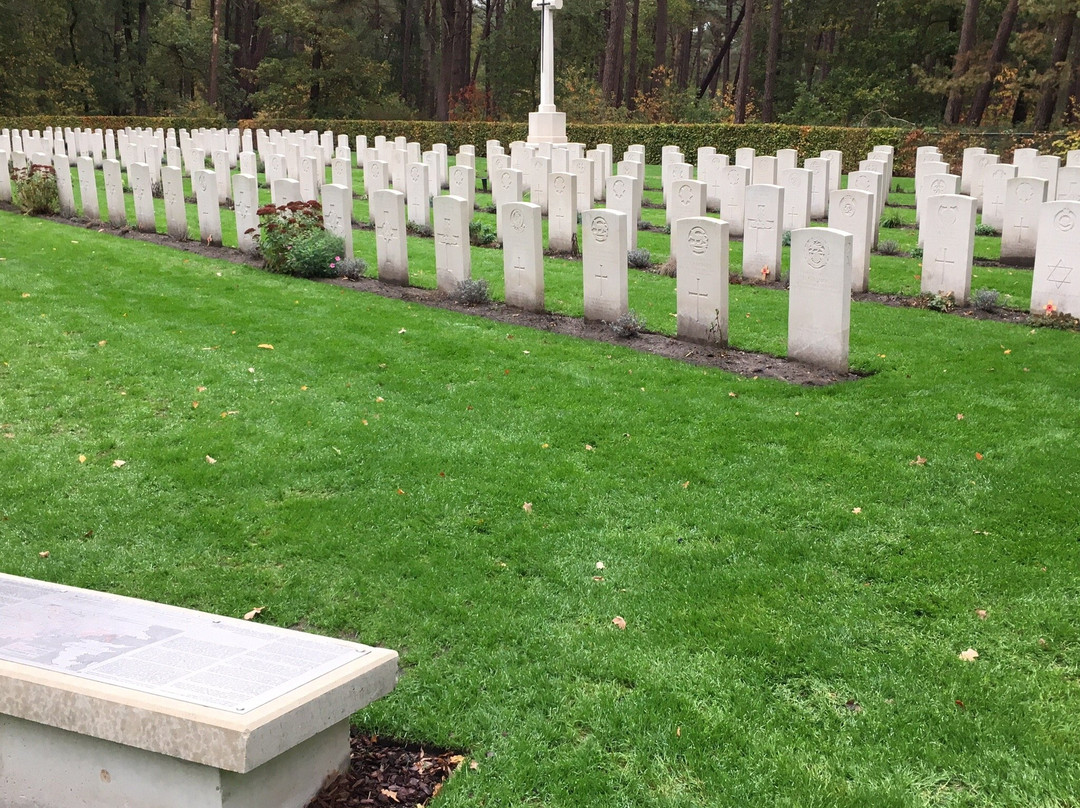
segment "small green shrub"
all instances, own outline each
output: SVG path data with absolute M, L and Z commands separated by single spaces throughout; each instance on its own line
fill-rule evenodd
M 1001 304 L 1001 294 L 995 289 L 982 288 L 975 291 L 972 297 L 972 303 L 975 308 L 985 311 L 991 311 Z
M 406 221 L 406 233 L 410 235 L 429 238 L 433 237 L 434 233 L 432 226 L 415 223 L 411 221 Z
M 791 243 L 791 230 L 784 230 L 782 237 L 782 246 L 790 247 Z
M 486 279 L 475 279 L 469 278 L 460 281 L 454 295 L 456 301 L 464 305 L 481 305 L 491 301 L 489 286 Z
M 364 277 L 368 268 L 366 261 L 361 258 L 344 258 L 337 262 L 336 268 L 341 277 L 351 281 L 357 281 Z
M 34 215 L 56 213 L 60 210 L 56 172 L 52 166 L 31 164 L 26 169 L 17 169 L 13 175 L 16 201 L 19 208 L 24 214 Z
M 635 310 L 631 309 L 614 321 L 608 324 L 609 327 L 616 336 L 620 338 L 630 338 L 639 335 L 645 327 L 645 320 L 637 314 Z
M 1029 315 L 1028 324 L 1035 326 L 1071 331 L 1080 331 L 1080 319 L 1068 313 L 1058 311 L 1052 303 L 1047 305 L 1041 313 Z
M 627 260 L 630 267 L 641 269 L 648 269 L 651 265 L 651 255 L 649 250 L 644 248 L 634 248 L 628 252 Z
M 924 254 L 922 247 L 916 246 L 910 252 L 910 257 L 917 259 L 922 259 Z
M 905 223 L 903 218 L 899 211 L 891 210 L 882 217 L 881 222 L 881 226 L 885 228 L 895 229 L 904 227 Z
M 879 254 L 889 256 L 895 256 L 900 255 L 902 251 L 900 245 L 897 241 L 889 239 L 891 240 L 883 240 L 878 243 L 878 250 Z
M 915 305 L 922 308 L 943 312 L 947 312 L 952 311 L 955 307 L 955 295 L 951 292 L 944 293 L 925 293 L 916 297 L 915 301 Z
M 344 240 L 323 229 L 321 205 L 315 201 L 295 202 L 282 206 L 267 205 L 258 210 L 261 226 L 257 235 L 259 249 L 268 271 L 304 277 L 333 277 L 339 275 L 338 264 L 344 251 Z
M 995 236 L 999 235 L 998 230 L 991 225 L 984 223 L 980 223 L 976 225 L 975 231 L 975 235 L 980 236 Z
M 496 230 L 480 220 L 472 220 L 469 225 L 469 231 L 470 243 L 474 246 L 484 246 L 495 243 L 497 237 Z

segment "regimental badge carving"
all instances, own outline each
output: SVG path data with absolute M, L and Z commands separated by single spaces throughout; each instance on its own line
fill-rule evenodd
M 938 208 L 938 216 L 946 225 L 953 225 L 958 221 L 959 215 L 958 207 L 955 205 L 940 205 Z
M 687 242 L 693 253 L 699 255 L 704 254 L 709 246 L 709 239 L 707 234 L 703 228 L 699 226 L 693 226 L 687 234 Z
M 931 192 L 935 195 L 943 194 L 945 190 L 945 182 L 940 179 L 935 179 L 931 184 Z
M 815 270 L 819 270 L 827 264 L 829 259 L 829 252 L 825 243 L 818 239 L 810 239 L 805 246 L 805 256 L 808 264 Z
M 682 185 L 679 190 L 679 196 L 680 202 L 684 205 L 688 205 L 693 198 L 693 189 L 687 185 Z
M 600 243 L 606 242 L 609 235 L 609 226 L 607 220 L 602 216 L 596 216 L 592 221 L 590 229 L 596 241 Z
M 556 177 L 553 183 L 553 187 L 556 192 L 562 194 L 565 190 L 566 183 L 565 178 L 560 176 L 561 177 Z
M 617 180 L 613 185 L 613 192 L 615 197 L 621 200 L 625 193 L 625 183 L 621 180 Z
M 1057 229 L 1063 232 L 1070 232 L 1074 227 L 1076 223 L 1076 219 L 1075 215 L 1071 210 L 1063 209 L 1055 216 L 1054 222 Z
M 852 217 L 855 215 L 857 206 L 853 197 L 849 195 L 845 195 L 841 200 L 840 205 L 840 212 L 847 217 Z
M 521 232 L 525 226 L 524 216 L 520 210 L 514 210 L 511 215 L 511 227 L 515 230 Z
M 1034 197 L 1034 191 L 1032 187 L 1029 183 L 1021 183 L 1017 189 L 1017 198 L 1022 203 L 1027 203 Z

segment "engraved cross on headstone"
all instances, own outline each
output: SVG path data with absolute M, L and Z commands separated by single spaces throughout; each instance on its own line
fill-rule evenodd
M 694 277 L 694 289 L 687 293 L 691 297 L 694 308 L 695 319 L 700 319 L 701 315 L 702 305 L 706 305 L 709 298 L 708 291 L 701 291 L 701 277 Z

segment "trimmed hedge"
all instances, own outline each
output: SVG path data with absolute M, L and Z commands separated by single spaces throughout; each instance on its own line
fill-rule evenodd
M 959 173 L 964 147 L 981 146 L 1009 161 L 1015 148 L 1034 147 L 1045 153 L 1055 152 L 1054 142 L 1068 133 L 993 133 L 973 131 L 776 125 L 770 124 L 603 124 L 568 123 L 568 140 L 589 144 L 610 143 L 617 158 L 630 144 L 645 144 L 647 162 L 659 163 L 663 145 L 676 145 L 692 160 L 698 146 L 713 146 L 719 152 L 733 155 L 736 148 L 752 147 L 765 154 L 785 148 L 796 148 L 802 156 L 813 156 L 828 148 L 843 151 L 845 172 L 857 169 L 858 163 L 876 145 L 893 145 L 896 150 L 894 173 L 898 176 L 913 176 L 916 148 L 925 145 L 937 145 L 954 172 Z M 351 141 L 358 135 L 395 137 L 402 136 L 427 148 L 440 141 L 454 153 L 461 144 L 474 144 L 482 157 L 486 140 L 497 139 L 505 144 L 528 137 L 526 123 L 491 122 L 387 121 L 322 119 L 259 119 L 239 121 L 236 125 L 242 129 L 316 130 L 348 135 Z M 223 120 L 173 118 L 46 116 L 0 117 L 0 128 L 37 129 L 48 127 L 113 128 L 212 128 L 227 125 Z

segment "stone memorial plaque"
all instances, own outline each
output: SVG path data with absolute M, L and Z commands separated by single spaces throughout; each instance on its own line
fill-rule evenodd
M 0 573 L 0 659 L 239 714 L 246 713 L 371 652 L 371 648 L 327 638 L 161 604 L 13 576 Z

